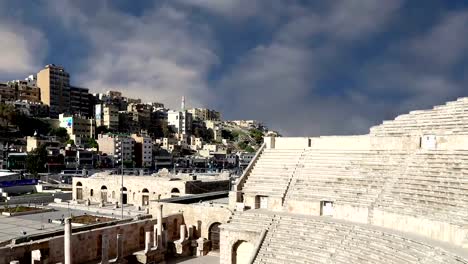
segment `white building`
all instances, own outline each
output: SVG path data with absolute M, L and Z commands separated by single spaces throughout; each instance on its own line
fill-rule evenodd
M 174 128 L 176 133 L 178 134 L 185 135 L 190 135 L 192 131 L 192 116 L 189 112 L 185 110 L 181 111 L 170 110 L 169 112 L 168 110 L 168 125 L 173 127 Z

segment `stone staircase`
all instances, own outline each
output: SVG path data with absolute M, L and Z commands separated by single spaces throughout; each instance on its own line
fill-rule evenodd
M 266 149 L 265 148 L 264 152 L 253 168 L 246 182 L 242 191 L 247 194 L 262 195 L 273 197 L 282 197 L 294 172 L 295 171 L 300 157 L 303 150 Z

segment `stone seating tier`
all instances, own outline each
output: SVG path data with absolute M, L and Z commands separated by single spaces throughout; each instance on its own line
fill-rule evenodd
M 441 106 L 436 106 L 430 110 L 423 110 L 411 111 L 410 113 L 398 116 L 393 120 L 384 121 L 381 125 L 372 127 L 370 130 L 370 134 L 378 136 L 393 135 L 420 134 L 432 133 L 443 134 L 468 134 L 468 126 L 465 125 L 468 123 L 468 103 L 466 98 L 460 98 L 456 101 L 447 103 Z
M 345 264 L 364 263 L 428 263 L 440 264 L 444 263 L 457 264 L 468 264 L 467 255 L 458 255 L 458 249 L 455 253 L 425 239 L 421 239 L 401 233 L 395 233 L 390 230 L 370 226 L 335 220 L 323 217 L 312 217 L 281 213 L 273 216 L 273 223 L 266 236 L 261 246 L 254 263 L 341 263 Z

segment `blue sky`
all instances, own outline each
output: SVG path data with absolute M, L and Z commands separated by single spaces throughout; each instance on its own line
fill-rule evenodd
M 258 119 L 289 136 L 367 133 L 370 126 L 410 110 L 430 107 L 461 96 L 468 96 L 468 1 L 340 0 L 331 1 L 279 0 L 186 0 L 134 1 L 0 0 L 0 81 L 23 78 L 49 63 L 63 65 L 72 75 L 72 84 L 88 87 L 95 93 L 112 89 L 123 91 L 127 96 L 140 97 L 146 101 L 160 101 L 172 107 L 178 107 L 182 95 L 186 96 L 188 105 L 219 109 L 227 119 Z

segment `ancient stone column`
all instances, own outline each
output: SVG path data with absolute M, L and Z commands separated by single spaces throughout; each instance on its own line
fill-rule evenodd
M 180 224 L 180 240 L 178 241 L 184 241 L 186 237 L 186 226 L 182 224 L 181 226 Z
M 145 236 L 145 253 L 149 252 L 151 249 L 151 231 L 146 231 Z
M 103 264 L 107 264 L 109 260 L 108 255 L 108 251 L 109 243 L 108 236 L 107 234 L 103 234 L 102 237 L 101 254 L 101 263 Z
M 124 257 L 123 254 L 123 244 L 124 238 L 123 234 L 117 234 L 117 257 L 116 259 L 118 260 L 123 258 Z
M 194 231 L 194 226 L 192 225 L 191 224 L 188 228 L 188 239 L 193 239 Z
M 158 231 L 156 232 L 155 233 L 155 244 L 158 244 L 154 246 L 156 247 L 156 246 L 160 247 L 164 247 L 162 244 L 162 228 L 163 230 L 162 221 L 162 217 L 163 211 L 162 213 L 163 206 L 162 204 L 158 204 L 157 207 L 157 224 L 154 228 Z
M 64 263 L 67 264 L 72 264 L 72 245 L 71 241 L 72 237 L 72 231 L 71 218 L 66 218 L 65 220 L 64 239 Z

